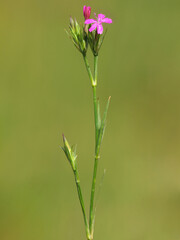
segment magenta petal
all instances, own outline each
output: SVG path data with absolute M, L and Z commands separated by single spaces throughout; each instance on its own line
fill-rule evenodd
M 109 24 L 112 23 L 112 19 L 108 18 L 105 18 L 101 20 L 102 22 L 109 23 Z
M 83 8 L 83 15 L 85 15 L 86 7 L 85 5 Z
M 85 20 L 89 19 L 90 17 L 91 11 L 91 7 L 88 6 L 84 6 L 83 9 L 83 13 Z
M 98 24 L 97 27 L 97 32 L 98 34 L 102 34 L 103 32 L 103 28 L 102 24 Z
M 98 14 L 98 19 L 102 19 L 106 17 L 105 16 L 104 14 Z
M 93 19 L 87 19 L 85 22 L 85 24 L 91 24 L 97 22 Z
M 95 23 L 90 27 L 89 32 L 91 32 L 96 29 L 97 25 L 97 23 Z

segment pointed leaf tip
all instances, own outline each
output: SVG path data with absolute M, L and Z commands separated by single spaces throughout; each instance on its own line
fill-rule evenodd
M 64 143 L 66 139 L 64 135 L 64 134 L 62 134 L 63 140 Z

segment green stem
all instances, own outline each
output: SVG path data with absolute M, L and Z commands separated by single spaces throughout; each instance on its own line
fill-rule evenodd
M 94 112 L 95 131 L 95 155 L 94 166 L 92 182 L 91 193 L 90 201 L 89 220 L 89 230 L 91 238 L 92 239 L 93 239 L 94 223 L 94 199 L 96 183 L 97 170 L 98 164 L 98 159 L 100 158 L 99 153 L 100 149 L 99 136 L 98 115 L 97 97 L 96 94 L 97 79 L 97 75 L 98 71 L 97 72 L 98 60 L 98 56 L 94 56 L 94 79 L 86 56 L 87 55 L 83 55 L 84 60 L 87 71 L 93 88 L 93 94 Z
M 94 111 L 95 131 L 95 153 L 94 168 L 92 182 L 91 193 L 90 202 L 89 219 L 89 226 L 91 235 L 93 235 L 94 215 L 94 198 L 96 182 L 97 170 L 98 164 L 99 154 L 97 154 L 97 147 L 99 134 L 98 123 L 98 116 L 97 99 L 96 93 L 97 77 L 97 70 L 98 56 L 95 56 L 94 59 L 94 80 L 95 86 L 93 86 L 93 93 Z
M 94 168 L 93 177 L 91 191 L 90 209 L 89 222 L 90 233 L 92 234 L 94 229 L 93 230 L 94 221 L 93 223 L 94 219 L 94 196 L 95 192 L 96 180 L 97 172 L 98 162 L 99 156 L 95 156 Z
M 92 86 L 96 85 L 95 84 L 91 70 L 87 59 L 86 55 L 83 55 L 84 60 L 85 64 L 89 77 L 91 81 Z
M 93 96 L 94 110 L 94 115 L 95 129 L 95 146 L 96 146 L 98 139 L 98 114 L 97 101 L 96 90 L 96 86 L 93 86 Z
M 96 84 L 97 86 L 97 81 L 98 67 L 98 56 L 94 56 L 94 81 Z
M 81 189 L 79 176 L 77 168 L 74 170 L 74 174 L 77 190 L 79 199 L 83 215 L 84 219 L 84 221 L 86 228 L 86 232 L 87 238 L 88 240 L 90 235 L 89 231 L 89 227 L 86 215 L 84 202 Z

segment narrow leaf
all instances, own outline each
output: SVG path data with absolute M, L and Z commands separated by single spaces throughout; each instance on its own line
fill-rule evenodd
M 97 120 L 98 124 L 98 131 L 101 127 L 101 118 L 100 111 L 100 107 L 99 98 L 97 101 L 97 114 L 98 122 Z
M 104 113 L 103 118 L 101 124 L 100 132 L 99 133 L 98 144 L 98 148 L 100 148 L 100 144 L 101 144 L 104 132 L 105 126 L 107 115 L 108 110 L 111 97 L 109 97 L 107 103 Z

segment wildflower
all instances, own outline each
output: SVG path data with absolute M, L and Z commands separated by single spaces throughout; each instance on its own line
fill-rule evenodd
M 85 20 L 89 19 L 91 14 L 91 7 L 87 6 L 84 6 L 83 9 L 83 13 Z
M 103 28 L 102 23 L 110 23 L 108 24 L 112 23 L 112 19 L 108 18 L 105 18 L 105 15 L 101 14 L 100 15 L 99 13 L 97 18 L 95 14 L 95 16 L 97 20 L 91 19 L 89 19 L 85 20 L 85 24 L 91 24 L 93 25 L 89 28 L 89 32 L 90 32 L 94 31 L 97 27 L 97 32 L 98 34 L 102 34 L 103 32 Z

